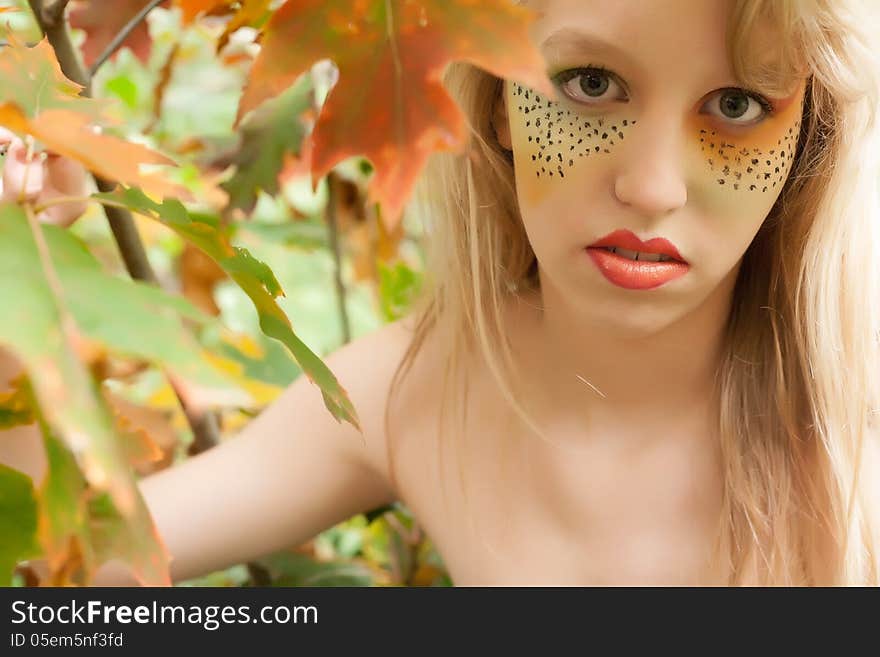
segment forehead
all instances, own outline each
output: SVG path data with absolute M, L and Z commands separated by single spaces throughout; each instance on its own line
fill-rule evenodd
M 729 0 L 530 0 L 523 3 L 537 13 L 538 18 L 532 27 L 533 39 L 541 48 L 549 63 L 569 64 L 580 58 L 610 58 L 615 66 L 626 65 L 628 76 L 644 76 L 652 79 L 673 72 L 677 78 L 687 71 L 689 77 L 702 84 L 734 84 L 726 46 Z

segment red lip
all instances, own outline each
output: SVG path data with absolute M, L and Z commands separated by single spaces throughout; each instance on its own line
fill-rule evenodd
M 593 243 L 587 247 L 617 247 L 641 253 L 662 254 L 681 262 L 686 262 L 672 243 L 664 238 L 657 237 L 644 242 L 628 229 L 618 229 Z

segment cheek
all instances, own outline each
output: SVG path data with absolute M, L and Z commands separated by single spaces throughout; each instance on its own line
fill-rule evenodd
M 508 98 L 512 144 L 515 155 L 517 186 L 527 203 L 535 205 L 550 194 L 564 189 L 572 184 L 571 171 L 593 161 L 598 165 L 623 142 L 636 121 L 615 115 L 584 117 L 526 87 L 513 83 Z
M 705 176 L 708 188 L 714 188 L 715 195 L 737 202 L 754 202 L 755 197 L 768 196 L 773 202 L 781 189 L 793 164 L 800 128 L 803 93 L 802 89 L 784 101 L 777 112 L 747 133 L 734 134 L 713 117 L 706 115 L 696 115 L 690 119 L 690 130 L 699 144 L 700 158 L 703 163 L 701 170 Z
M 700 155 L 703 162 L 702 172 L 706 179 L 707 186 L 723 196 L 731 196 L 740 199 L 762 196 L 774 196 L 781 190 L 793 163 L 801 122 L 797 121 L 782 132 L 769 134 L 770 140 L 752 136 L 747 138 L 739 136 L 732 137 L 707 125 L 694 132 L 699 138 Z

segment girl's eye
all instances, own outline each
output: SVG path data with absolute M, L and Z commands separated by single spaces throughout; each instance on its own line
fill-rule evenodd
M 749 125 L 758 122 L 765 117 L 773 113 L 773 108 L 769 101 L 758 95 L 738 88 L 721 89 L 717 95 L 707 103 L 705 107 L 718 108 L 718 112 L 709 111 L 723 119 L 732 119 L 734 124 Z
M 590 66 L 582 68 L 568 69 L 553 76 L 553 82 L 568 98 L 583 104 L 595 104 L 610 100 L 626 100 L 625 96 L 621 98 L 622 87 L 613 75 L 601 67 Z M 607 95 L 608 89 L 618 89 L 618 94 Z

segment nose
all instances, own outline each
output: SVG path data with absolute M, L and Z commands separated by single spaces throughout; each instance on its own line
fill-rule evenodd
M 684 140 L 682 128 L 670 121 L 668 112 L 665 117 L 652 118 L 644 114 L 638 122 L 638 129 L 633 129 L 628 136 L 625 153 L 621 153 L 618 167 L 615 171 L 613 188 L 616 198 L 620 203 L 633 211 L 648 217 L 664 216 L 682 207 L 687 201 L 687 186 L 684 170 Z

